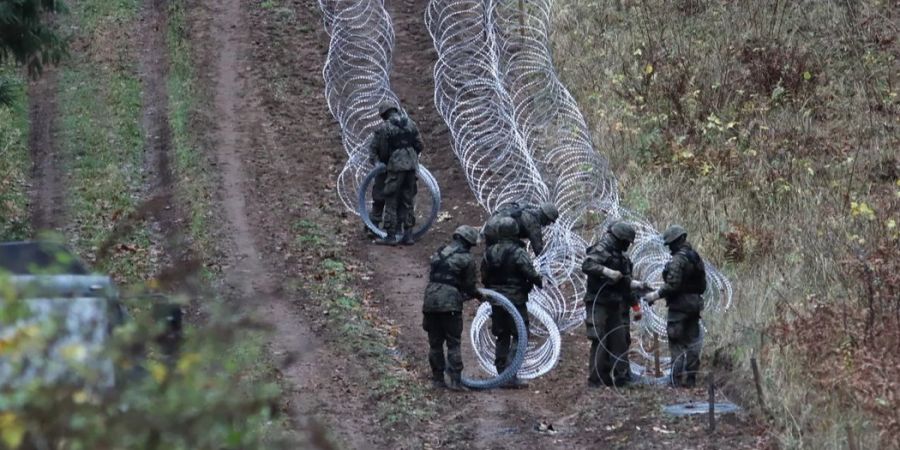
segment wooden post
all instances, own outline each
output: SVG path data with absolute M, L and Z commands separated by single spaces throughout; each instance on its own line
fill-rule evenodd
M 715 384 L 714 379 L 711 373 L 708 380 L 709 406 L 709 425 L 708 432 L 713 433 L 716 427 L 715 414 Z
M 848 446 L 850 450 L 859 450 L 859 446 L 856 438 L 852 428 L 848 423 L 845 428 L 847 434 L 848 442 Z
M 755 357 L 751 357 L 750 361 L 757 393 L 760 407 L 763 412 L 766 412 L 766 408 L 765 404 L 763 391 L 761 383 L 761 378 L 759 368 Z
M 657 378 L 662 376 L 660 364 L 660 345 L 659 338 L 658 334 L 654 332 L 653 334 L 654 352 L 654 362 L 655 374 Z

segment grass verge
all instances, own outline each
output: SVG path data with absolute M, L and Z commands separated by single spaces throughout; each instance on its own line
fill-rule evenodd
M 25 97 L 24 80 L 19 72 L 11 68 L 0 67 L 0 83 L 8 84 L 13 106 L 6 108 L 0 106 L 0 242 L 24 239 L 29 235 L 27 177 L 30 162 L 28 144 L 29 131 L 27 102 Z
M 93 262 L 100 245 L 109 238 L 117 221 L 135 212 L 141 200 L 144 138 L 141 127 L 141 86 L 137 73 L 133 32 L 137 27 L 139 4 L 134 1 L 107 2 L 95 0 L 73 4 L 70 25 L 75 31 L 75 47 L 83 50 L 73 52 L 70 60 L 61 69 L 59 78 L 60 145 L 69 174 L 68 209 L 70 240 L 81 255 Z M 153 272 L 154 257 L 151 253 L 150 233 L 143 227 L 136 227 L 134 231 L 122 239 L 97 269 L 109 272 L 119 281 L 133 282 L 147 279 Z
M 296 222 L 294 226 L 294 251 L 311 261 L 315 261 L 301 279 L 296 280 L 295 286 L 305 286 L 305 290 L 296 289 L 298 295 L 308 296 L 313 304 L 317 304 L 327 318 L 327 328 L 335 333 L 337 348 L 343 354 L 361 358 L 373 387 L 371 397 L 378 406 L 377 416 L 384 427 L 410 428 L 433 417 L 436 412 L 432 404 L 426 400 L 424 387 L 406 367 L 407 363 L 398 355 L 396 339 L 397 330 L 379 319 L 377 311 L 369 305 L 368 298 L 356 287 L 354 280 L 358 275 L 358 266 L 341 252 L 332 235 L 328 233 L 315 221 L 304 219 Z
M 900 137 L 897 64 L 900 50 L 896 39 L 885 39 L 885 30 L 897 30 L 898 18 L 888 2 L 868 1 L 842 3 L 747 1 L 598 2 L 563 0 L 558 5 L 554 43 L 560 71 L 593 128 L 594 145 L 611 160 L 627 205 L 638 205 L 658 226 L 683 223 L 702 254 L 723 267 L 735 285 L 735 305 L 725 316 L 705 318 L 710 326 L 709 355 L 717 348 L 728 358 L 749 399 L 755 399 L 749 360 L 754 355 L 762 365 L 763 385 L 770 401 L 766 415 L 774 419 L 781 446 L 839 448 L 851 440 L 860 448 L 900 445 L 896 412 L 879 406 L 900 393 L 900 379 L 885 375 L 895 360 L 881 336 L 894 336 L 900 317 L 895 301 L 898 290 L 896 270 L 900 245 L 896 216 L 900 211 L 900 162 L 897 155 Z

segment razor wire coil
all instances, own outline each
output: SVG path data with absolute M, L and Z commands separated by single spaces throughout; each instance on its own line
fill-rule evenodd
M 595 241 L 615 219 L 632 221 L 638 234 L 629 253 L 634 263 L 634 278 L 658 283 L 669 255 L 656 230 L 646 220 L 620 205 L 616 180 L 607 161 L 591 144 L 590 131 L 573 97 L 558 78 L 552 60 L 550 38 L 553 0 L 530 0 L 524 10 L 510 0 L 430 0 L 424 19 L 439 56 L 434 68 L 434 104 L 450 130 L 452 146 L 478 203 L 489 213 L 509 202 L 535 204 L 551 201 L 559 208 L 560 218 L 545 230 L 545 251 L 535 259 L 538 270 L 551 281 L 546 288 L 532 292 L 529 303 L 535 305 L 531 335 L 550 338 L 530 346 L 519 376 L 530 377 L 546 373 L 558 362 L 559 350 L 552 338 L 583 323 L 585 278 L 580 269 L 588 243 Z M 318 0 L 331 43 L 323 72 L 329 109 L 341 126 L 343 146 L 349 157 L 338 179 L 338 192 L 346 207 L 355 212 L 357 191 L 373 165 L 368 160 L 367 141 L 380 121 L 375 108 L 386 99 L 401 107 L 389 83 L 395 33 L 382 0 Z M 730 305 L 733 288 L 720 272 L 707 263 L 709 289 L 705 297 L 707 315 L 724 312 Z M 657 310 L 642 303 L 644 319 L 634 327 L 640 355 L 651 361 L 648 342 L 655 333 L 665 340 L 665 319 Z M 482 367 L 493 358 L 493 342 L 484 331 L 488 318 L 480 311 L 473 325 L 472 343 Z
M 507 201 L 534 203 L 550 200 L 560 209 L 560 219 L 545 231 L 546 248 L 536 261 L 540 271 L 552 279 L 555 287 L 533 292 L 529 298 L 550 313 L 562 332 L 579 325 L 584 317 L 584 275 L 579 271 L 588 242 L 595 242 L 616 219 L 634 223 L 637 236 L 630 253 L 636 279 L 660 283 L 663 269 L 671 257 L 656 229 L 643 218 L 620 205 L 616 179 L 606 159 L 593 148 L 588 127 L 573 97 L 558 78 L 552 59 L 550 37 L 553 0 L 530 0 L 523 9 L 520 3 L 507 0 L 431 0 L 425 20 L 439 57 L 434 69 L 436 106 L 451 131 L 453 146 L 479 203 L 491 212 Z M 729 307 L 733 293 L 729 281 L 714 267 L 706 263 L 709 288 L 705 297 L 707 314 L 721 313 Z M 639 354 L 649 361 L 653 356 L 646 350 L 654 332 L 665 341 L 666 321 L 660 312 L 642 303 L 644 318 L 636 327 Z M 548 367 L 534 368 L 527 363 L 553 365 L 557 361 L 546 358 L 546 352 L 532 346 L 524 369 L 545 373 Z M 481 361 L 489 360 L 493 349 L 489 339 L 472 339 Z M 515 179 L 514 189 L 497 192 L 495 183 Z M 481 127 L 483 118 L 492 118 L 486 129 Z M 520 185 L 530 180 L 536 184 L 532 189 Z M 507 198 L 509 190 L 519 193 L 512 200 Z

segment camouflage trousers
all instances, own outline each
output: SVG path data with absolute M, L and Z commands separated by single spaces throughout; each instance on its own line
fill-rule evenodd
M 373 223 L 378 226 L 381 225 L 383 213 L 385 205 L 385 198 L 384 189 L 386 178 L 386 173 L 383 172 L 375 177 L 372 189 L 372 209 L 370 213 L 370 217 Z
M 384 207 L 382 227 L 389 235 L 395 235 L 407 230 L 411 230 L 415 224 L 415 217 L 414 204 L 417 191 L 417 176 L 415 171 L 392 171 L 387 173 L 384 188 Z
M 608 386 L 621 384 L 627 381 L 630 371 L 627 353 L 627 346 L 626 327 L 623 321 L 622 305 L 617 303 L 610 304 L 588 303 L 586 307 L 586 317 L 585 321 L 587 336 L 591 343 L 589 358 L 589 373 L 588 380 L 592 383 L 602 383 Z
M 492 305 L 491 320 L 491 332 L 496 338 L 495 366 L 499 374 L 502 373 L 513 359 L 515 358 L 518 339 L 518 334 L 513 317 L 501 306 Z M 527 309 L 527 305 L 524 303 L 519 305 L 515 305 L 517 310 L 525 322 L 525 328 L 528 329 L 529 325 L 529 315 Z
M 700 354 L 702 349 L 703 339 L 698 316 L 679 320 L 668 320 L 667 325 L 667 333 L 672 362 L 672 376 L 673 384 L 678 387 L 694 387 L 696 382 L 696 375 L 700 365 Z
M 433 379 L 437 381 L 443 381 L 445 370 L 452 380 L 459 381 L 463 367 L 461 352 L 461 336 L 463 328 L 462 312 L 440 312 L 438 313 L 424 313 L 423 328 L 428 333 L 429 349 L 429 362 L 432 372 Z M 444 352 L 444 344 L 446 343 L 446 359 Z

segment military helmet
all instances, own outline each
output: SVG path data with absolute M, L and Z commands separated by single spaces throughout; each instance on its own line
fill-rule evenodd
M 672 225 L 665 230 L 662 235 L 663 240 L 666 245 L 670 245 L 679 239 L 688 235 L 685 229 L 679 225 Z
M 549 202 L 541 204 L 540 209 L 541 213 L 551 222 L 553 222 L 557 220 L 559 216 L 559 212 L 555 204 Z
M 478 240 L 479 234 L 478 230 L 473 227 L 467 225 L 463 225 L 458 227 L 455 231 L 453 235 L 454 238 L 459 238 L 473 246 L 478 244 Z
M 498 238 L 502 239 L 505 238 L 514 238 L 518 237 L 519 232 L 519 228 L 518 224 L 514 218 L 508 217 L 503 217 L 498 220 L 497 225 L 497 230 Z
M 387 100 L 380 103 L 378 107 L 378 112 L 379 116 L 383 119 L 387 119 L 387 115 L 391 110 L 399 112 L 399 109 L 395 103 L 391 101 Z
M 609 232 L 616 238 L 622 241 L 625 241 L 630 243 L 634 242 L 635 237 L 636 233 L 633 226 L 623 221 L 619 221 L 612 224 L 609 228 Z

